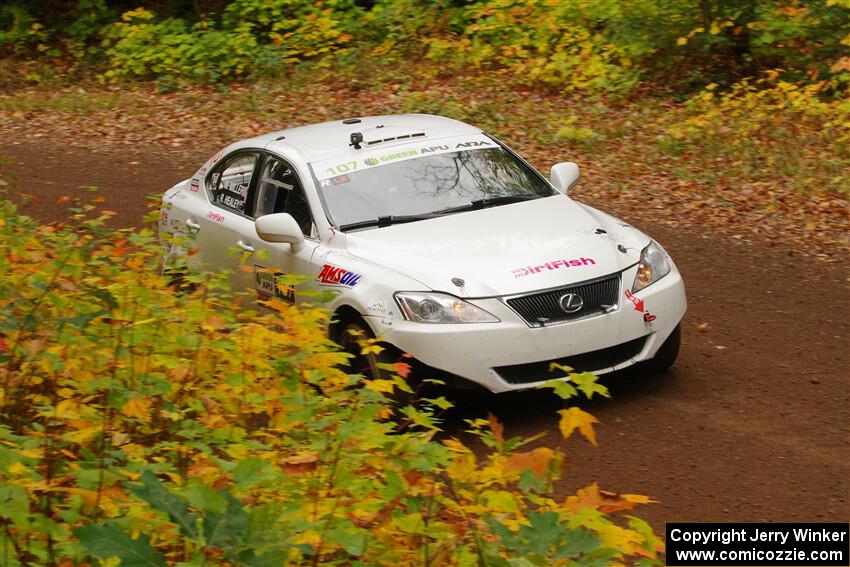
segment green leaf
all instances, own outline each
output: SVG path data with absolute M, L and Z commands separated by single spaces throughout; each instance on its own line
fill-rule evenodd
M 582 528 L 578 528 L 566 532 L 566 542 L 560 545 L 553 558 L 565 558 L 575 557 L 590 553 L 600 548 L 601 544 L 597 537 L 589 531 Z
M 167 513 L 171 521 L 178 525 L 182 533 L 191 538 L 198 538 L 198 531 L 196 525 L 197 516 L 189 512 L 187 503 L 177 496 L 168 491 L 165 487 L 150 470 L 145 470 L 142 475 L 143 486 L 134 488 L 133 493 L 156 509 Z
M 590 400 L 595 392 L 604 397 L 610 397 L 607 388 L 597 382 L 597 377 L 588 371 L 580 374 L 571 374 L 570 378 L 587 397 Z
M 233 470 L 234 480 L 236 484 L 245 487 L 259 481 L 262 477 L 261 470 L 265 465 L 265 461 L 256 457 L 250 457 L 239 462 Z
M 550 380 L 539 386 L 542 388 L 551 388 L 556 395 L 565 400 L 577 396 L 578 392 L 574 386 L 568 382 L 562 379 L 558 379 L 554 380 Z
M 189 483 L 189 486 L 183 491 L 183 495 L 191 506 L 198 510 L 206 512 L 225 513 L 228 503 L 225 495 L 208 486 L 195 481 Z
M 227 493 L 227 508 L 225 514 L 210 512 L 205 515 L 203 523 L 204 533 L 207 545 L 224 548 L 233 548 L 239 545 L 245 537 L 248 525 L 248 516 L 238 499 Z M 220 497 L 225 498 L 223 493 Z
M 339 545 L 349 554 L 353 556 L 358 557 L 365 553 L 367 546 L 367 537 L 366 532 L 360 530 L 340 528 L 336 528 L 329 531 L 327 535 L 329 541 Z
M 131 539 L 120 527 L 110 522 L 102 525 L 88 525 L 77 528 L 74 533 L 81 543 L 90 554 L 103 559 L 118 556 L 121 560 L 121 567 L 166 567 L 166 562 L 163 556 L 152 549 L 148 537 L 144 535 L 135 540 Z
M 276 549 L 274 550 L 267 551 L 261 554 L 244 558 L 240 557 L 240 562 L 247 567 L 278 567 L 282 565 L 286 565 L 289 559 L 289 553 L 283 549 Z

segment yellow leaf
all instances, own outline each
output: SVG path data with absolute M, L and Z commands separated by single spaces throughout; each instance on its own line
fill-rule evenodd
M 380 379 L 375 380 L 366 380 L 365 383 L 366 387 L 371 390 L 380 393 L 392 393 L 395 387 L 394 381 L 390 380 Z
M 686 37 L 679 37 L 676 42 L 677 46 L 683 46 L 687 44 L 688 42 L 688 38 Z
M 460 453 L 468 453 L 469 449 L 461 442 L 455 438 L 450 438 L 442 441 L 443 445 L 452 451 Z
M 101 429 L 96 426 L 69 432 L 62 435 L 62 439 L 72 443 L 83 445 L 97 436 Z
M 593 445 L 597 446 L 596 434 L 592 425 L 599 422 L 594 416 L 576 407 L 572 407 L 558 412 L 561 416 L 559 427 L 565 439 L 570 437 L 577 428 L 583 436 Z
M 132 398 L 126 402 L 122 409 L 122 412 L 125 416 L 134 417 L 146 423 L 149 423 L 151 419 L 149 411 L 151 404 L 149 400 L 138 398 Z
M 371 353 L 380 354 L 385 348 L 376 343 L 372 343 L 363 346 L 361 350 L 361 355 L 367 355 Z
M 77 412 L 75 411 L 77 404 L 74 399 L 64 399 L 56 405 L 55 412 L 56 417 L 62 418 L 67 417 L 77 417 Z
M 20 462 L 16 462 L 10 466 L 7 469 L 9 473 L 16 474 L 23 472 L 26 470 L 26 466 L 24 465 Z

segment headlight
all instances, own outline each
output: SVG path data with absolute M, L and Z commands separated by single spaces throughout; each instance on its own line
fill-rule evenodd
M 424 323 L 476 323 L 499 322 L 499 319 L 486 311 L 472 304 L 454 296 L 448 294 L 433 292 L 400 292 L 395 294 L 395 298 L 401 309 L 406 320 Z
M 666 253 L 662 247 L 653 240 L 649 245 L 644 248 L 641 254 L 639 265 L 632 288 L 632 292 L 636 292 L 643 289 L 662 278 L 670 272 L 671 266 Z

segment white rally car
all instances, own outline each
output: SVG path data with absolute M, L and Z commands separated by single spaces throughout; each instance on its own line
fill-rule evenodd
M 549 181 L 497 139 L 472 126 L 447 118 L 421 114 L 356 118 L 294 128 L 236 142 L 213 156 L 189 179 L 169 189 L 164 196 L 160 231 L 195 233 L 197 252 L 192 261 L 208 269 L 231 268 L 234 287 L 255 290 L 259 300 L 274 297 L 288 302 L 316 301 L 303 293 L 312 288 L 337 290 L 327 307 L 334 313 L 328 328 L 331 337 L 359 357 L 351 336 L 359 332 L 381 338 L 390 348 L 384 353 L 410 353 L 421 370 L 436 369 L 443 379 L 458 383 L 475 383 L 495 392 L 525 389 L 564 374 L 549 369 L 552 362 L 600 374 L 643 362 L 649 371 L 669 369 L 679 352 L 681 320 L 687 307 L 683 281 L 674 263 L 660 245 L 628 224 L 569 198 L 568 191 L 580 175 L 575 163 L 553 165 Z M 279 284 L 279 275 L 306 274 L 306 282 L 295 287 Z M 376 356 L 359 359 L 364 371 L 378 374 Z M 247 252 L 252 270 L 238 269 Z M 227 253 L 235 246 L 244 254 Z

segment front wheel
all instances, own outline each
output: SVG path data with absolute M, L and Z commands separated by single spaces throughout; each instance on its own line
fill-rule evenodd
M 675 362 L 680 351 L 681 339 L 681 324 L 678 324 L 674 330 L 659 349 L 653 358 L 643 363 L 645 369 L 649 372 L 655 374 L 660 374 L 665 372 L 671 368 Z
M 337 340 L 343 351 L 352 355 L 348 362 L 346 371 L 353 374 L 360 374 L 371 379 L 381 379 L 389 378 L 390 373 L 378 365 L 391 362 L 387 349 L 378 354 L 371 352 L 362 355 L 361 341 L 374 338 L 374 333 L 363 323 L 356 321 L 344 325 Z
M 384 369 L 380 365 L 392 364 L 401 360 L 402 354 L 399 350 L 389 344 L 381 344 L 385 348 L 379 353 L 369 352 L 363 355 L 361 343 L 364 339 L 373 339 L 374 335 L 365 323 L 360 321 L 352 321 L 344 325 L 337 339 L 338 343 L 343 351 L 351 355 L 344 370 L 351 374 L 360 374 L 369 379 L 391 379 L 394 373 L 390 370 Z M 419 398 L 418 389 L 419 379 L 409 375 L 405 380 L 413 392 L 406 392 L 396 387 L 390 396 L 394 404 L 399 407 L 415 404 Z

